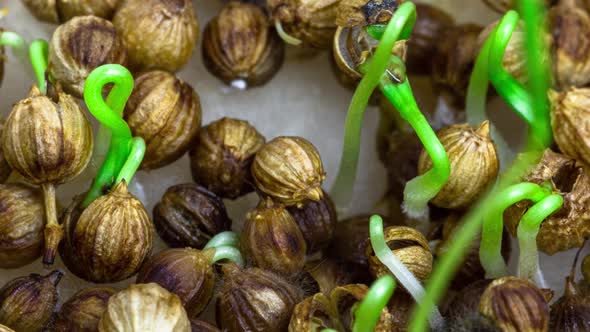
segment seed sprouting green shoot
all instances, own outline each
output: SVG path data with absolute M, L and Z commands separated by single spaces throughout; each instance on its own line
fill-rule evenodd
M 462 221 L 447 251 L 435 265 L 426 287 L 426 292 L 421 305 L 417 307 L 412 316 L 409 327 L 409 332 L 422 332 L 427 330 L 427 322 L 433 306 L 440 301 L 467 252 L 472 240 L 476 237 L 481 228 L 481 224 L 490 204 L 494 201 L 496 195 L 515 183 L 540 159 L 543 150 L 552 143 L 552 135 L 547 96 L 550 81 L 549 72 L 546 62 L 542 61 L 547 53 L 547 47 L 543 38 L 545 34 L 545 15 L 544 2 L 539 0 L 522 0 L 517 2 L 524 21 L 527 56 L 527 72 L 529 80 L 525 95 L 514 89 L 522 99 L 517 101 L 513 96 L 504 96 L 502 90 L 510 90 L 500 87 L 499 93 L 516 111 L 515 106 L 519 106 L 521 117 L 530 120 L 526 147 L 521 156 L 514 161 L 502 175 L 495 188 L 485 194 L 479 202 L 475 204 Z M 503 18 L 504 22 L 515 22 L 514 12 L 510 12 Z M 491 75 L 488 67 L 488 77 L 490 81 L 507 78 L 501 75 Z M 551 209 L 558 202 L 550 202 L 549 207 L 544 207 L 543 214 Z M 494 55 L 494 61 L 498 61 L 499 55 Z M 533 216 L 537 223 L 540 215 Z M 511 80 L 505 80 L 503 84 L 510 84 Z M 496 33 L 492 33 L 489 38 L 495 38 Z M 482 93 L 481 98 L 486 98 Z M 499 25 L 503 24 L 502 20 Z
M 133 78 L 131 74 L 125 67 L 114 64 L 107 64 L 99 67 L 92 71 L 86 80 L 84 91 L 84 99 L 91 114 L 98 119 L 102 126 L 108 129 L 108 135 L 99 135 L 97 145 L 110 145 L 106 157 L 95 178 L 92 185 L 81 206 L 86 207 L 103 194 L 115 184 L 123 180 L 129 183 L 140 164 L 145 153 L 145 142 L 140 138 L 133 138 L 129 127 L 122 117 L 123 110 L 133 88 Z M 114 84 L 105 102 L 102 96 L 103 87 L 108 84 Z

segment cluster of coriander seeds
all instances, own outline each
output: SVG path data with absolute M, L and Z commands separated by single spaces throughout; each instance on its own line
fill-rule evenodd
M 202 27 L 192 0 L 22 0 L 31 13 L 41 21 L 57 24 L 48 47 L 47 95 L 34 86 L 27 97 L 16 104 L 7 120 L 0 120 L 0 269 L 21 268 L 43 255 L 46 264 L 58 253 L 66 269 L 13 279 L 0 289 L 0 331 L 262 331 L 355 331 L 357 309 L 374 281 L 384 276 L 394 276 L 398 288 L 376 319 L 374 331 L 407 331 L 416 293 L 381 257 L 370 235 L 370 217 L 381 209 L 342 218 L 323 186 L 326 174 L 319 150 L 302 136 L 265 137 L 250 121 L 223 116 L 203 125 L 202 95 L 176 74 L 193 59 L 198 42 L 205 70 L 225 84 L 237 90 L 267 86 L 283 65 L 292 43 L 304 49 L 302 57 L 329 50 L 336 78 L 353 89 L 363 78 L 362 70 L 379 42 L 366 32 L 366 25 L 385 25 L 406 0 L 229 0 L 218 4 L 219 11 Z M 434 163 L 411 127 L 400 119 L 390 102 L 376 88 L 369 101 L 383 113 L 376 147 L 388 174 L 383 236 L 386 246 L 419 284 L 427 284 L 434 267 L 453 242 L 462 218 L 498 179 L 501 164 L 489 121 L 465 124 L 465 98 L 476 58 L 496 24 L 460 23 L 434 4 L 416 3 L 417 20 L 410 39 L 396 42 L 391 53 L 404 61 L 408 75 L 426 79 L 443 107 L 424 111 L 451 163 L 449 180 L 429 203 L 428 227 L 404 215 L 401 203 L 406 182 L 431 170 Z M 547 255 L 583 246 L 590 233 L 588 206 L 590 150 L 589 124 L 590 90 L 590 65 L 584 37 L 590 32 L 589 1 L 548 0 L 550 60 L 554 80 L 550 92 L 551 122 L 556 144 L 521 180 L 537 184 L 564 199 L 563 207 L 542 222 L 537 239 L 537 247 Z M 473 238 L 440 309 L 447 324 L 443 331 L 583 331 L 590 328 L 589 280 L 576 281 L 573 274 L 566 279 L 566 293 L 552 304 L 552 291 L 517 276 L 487 279 L 479 255 L 482 237 Z M 83 103 L 85 83 L 91 72 L 106 63 L 127 66 L 134 77 L 134 87 L 121 115 L 134 137 L 142 137 L 147 149 L 139 167 L 151 179 L 150 172 L 180 161 L 189 164 L 193 183 L 178 183 L 167 188 L 151 212 L 125 180 L 106 186 L 99 197 L 88 203 L 84 189 L 62 208 L 55 201 L 55 187 L 76 177 L 88 166 L 95 142 Z M 527 83 L 523 24 L 517 25 L 503 57 L 503 67 L 522 84 Z M 524 200 L 506 209 L 501 254 L 506 262 L 511 253 L 510 238 L 533 203 Z M 94 284 L 59 302 L 57 285 L 65 272 Z M 227 200 L 237 200 L 249 195 L 257 199 L 248 212 L 236 217 L 226 207 Z M 483 0 L 501 13 L 515 6 L 516 1 Z M 127 280 L 135 283 L 115 289 L 104 285 Z M 155 253 L 157 235 L 169 247 Z M 589 257 L 581 266 L 586 279 L 590 279 Z M 0 47 L 0 83 L 4 68 L 4 50 Z

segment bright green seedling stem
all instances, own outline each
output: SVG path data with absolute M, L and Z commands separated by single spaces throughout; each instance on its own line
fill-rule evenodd
M 383 222 L 381 217 L 377 215 L 373 215 L 370 219 L 370 241 L 376 256 L 391 272 L 399 282 L 411 295 L 418 304 L 422 306 L 422 299 L 424 296 L 424 290 L 421 284 L 408 268 L 395 256 L 388 246 L 385 240 L 383 226 Z M 430 323 L 433 328 L 442 326 L 443 322 L 441 315 L 436 306 L 430 308 L 432 315 L 430 319 Z
M 131 150 L 128 157 L 120 171 L 115 181 L 115 184 L 118 184 L 124 180 L 127 184 L 131 183 L 133 177 L 140 165 L 142 161 L 145 154 L 146 147 L 145 142 L 140 136 L 133 138 Z
M 520 252 L 519 257 L 518 274 L 520 277 L 532 279 L 541 287 L 547 287 L 542 275 L 541 271 L 539 268 L 539 259 L 536 239 L 542 222 L 550 215 L 560 209 L 563 204 L 563 197 L 557 194 L 553 194 L 546 197 L 536 204 L 529 208 L 520 221 L 517 231 Z
M 29 54 L 32 66 L 40 91 L 44 94 L 48 93 L 47 92 L 46 72 L 48 64 L 48 43 L 42 39 L 38 39 L 33 41 L 30 45 L 29 50 Z
M 552 140 L 549 117 L 547 95 L 549 84 L 548 65 L 540 60 L 547 54 L 547 49 L 543 39 L 544 17 L 545 12 L 541 0 L 523 0 L 518 1 L 525 24 L 528 66 L 529 70 L 528 75 L 530 86 L 531 100 L 536 120 L 533 127 L 529 132 L 534 133 L 535 137 L 529 136 L 527 140 L 527 147 L 523 159 L 517 159 L 514 163 L 503 175 L 494 191 L 485 195 L 481 201 L 477 203 L 467 215 L 448 249 L 435 266 L 427 284 L 427 290 L 422 302 L 413 312 L 408 331 L 413 332 L 422 332 L 427 331 L 427 324 L 432 308 L 444 295 L 454 274 L 463 260 L 472 241 L 477 235 L 481 227 L 481 221 L 487 210 L 487 205 L 494 199 L 495 193 L 501 191 L 523 175 L 540 158 L 542 149 L 550 145 Z
M 480 261 L 486 272 L 486 278 L 496 278 L 506 276 L 508 273 L 507 267 L 501 253 L 502 235 L 504 227 L 503 218 L 504 210 L 520 201 L 531 200 L 534 204 L 549 196 L 550 192 L 536 184 L 526 182 L 511 186 L 494 196 L 494 200 L 489 203 L 488 208 L 484 216 L 480 249 Z
M 234 232 L 230 231 L 225 231 L 220 233 L 219 233 L 212 237 L 209 241 L 204 247 L 203 249 L 211 248 L 214 247 L 227 246 L 240 247 L 240 239 L 238 234 Z
M 346 209 L 351 201 L 356 177 L 359 156 L 361 131 L 363 115 L 373 90 L 377 87 L 388 65 L 391 51 L 396 41 L 401 38 L 409 38 L 416 19 L 415 5 L 410 2 L 405 2 L 397 10 L 387 25 L 374 55 L 366 67 L 366 71 L 353 96 L 347 113 L 342 154 L 340 162 L 340 168 L 333 187 L 331 191 L 331 195 L 337 206 L 341 209 Z
M 409 81 L 406 77 L 401 83 L 394 83 L 389 79 L 383 81 L 387 81 L 381 88 L 384 94 L 405 120 L 413 127 L 424 146 L 432 161 L 433 167 L 425 173 L 409 181 L 404 189 L 404 211 L 410 216 L 416 218 L 422 218 L 427 215 L 428 207 L 428 202 L 438 194 L 448 180 L 450 173 L 450 163 L 447 154 L 438 138 L 426 119 L 420 111 L 413 95 Z
M 395 289 L 395 281 L 390 275 L 385 275 L 374 282 L 366 295 L 354 313 L 355 317 L 353 328 L 353 332 L 358 332 L 373 331 L 378 321 L 383 309 L 385 308 Z
M 240 252 L 237 248 L 230 246 L 221 246 L 219 247 L 215 247 L 215 252 L 212 263 L 216 263 L 222 260 L 229 260 L 235 263 L 243 268 L 244 264 L 243 258 Z
M 83 207 L 87 207 L 90 203 L 103 194 L 106 189 L 110 188 L 113 184 L 128 158 L 133 144 L 131 132 L 127 124 L 122 118 L 123 109 L 133 89 L 133 78 L 130 72 L 123 66 L 112 64 L 108 64 L 99 67 L 92 71 L 85 83 L 84 98 L 89 110 L 99 121 L 102 125 L 110 129 L 112 138 L 108 152 L 102 165 L 83 203 Z M 114 85 L 105 102 L 102 97 L 103 86 L 112 82 Z

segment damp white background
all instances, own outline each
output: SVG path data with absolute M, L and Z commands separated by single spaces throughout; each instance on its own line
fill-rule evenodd
M 276 77 L 265 86 L 244 91 L 233 90 L 225 86 L 206 70 L 201 59 L 201 39 L 198 44 L 190 63 L 177 75 L 186 81 L 190 82 L 201 97 L 204 124 L 226 116 L 249 120 L 268 139 L 281 135 L 297 135 L 309 139 L 320 151 L 328 177 L 324 185 L 326 189 L 330 188 L 335 177 L 341 152 L 345 114 L 352 92 L 339 85 L 332 71 L 327 52 L 311 57 L 302 55 L 296 48 L 289 47 L 286 61 Z M 361 160 L 352 205 L 346 215 L 374 212 L 376 204 L 385 190 L 385 172 L 376 155 L 375 142 L 378 114 L 373 106 L 366 111 L 362 134 Z M 188 158 L 186 156 L 171 165 L 154 171 L 138 172 L 133 190 L 143 201 L 150 212 L 168 186 L 191 181 Z M 0 27 L 17 32 L 28 41 L 38 38 L 49 39 L 56 26 L 37 22 L 27 11 L 19 0 L 0 0 L 0 8 L 9 8 L 9 14 L 0 20 Z M 10 111 L 13 104 L 24 97 L 33 81 L 28 72 L 8 50 L 5 66 L 5 75 L 0 90 L 0 114 L 5 117 Z M 458 22 L 471 22 L 486 25 L 499 17 L 477 0 L 438 0 L 433 2 L 454 15 Z M 542 267 L 550 284 L 558 296 L 562 293 L 564 276 L 568 273 L 574 252 L 556 254 L 552 257 L 542 256 Z M 500 121 L 496 124 L 506 132 L 510 132 L 513 144 L 519 141 L 524 130 L 519 119 L 505 109 L 500 101 L 494 101 L 490 107 L 490 117 Z M 72 182 L 61 186 L 57 189 L 60 206 L 68 206 L 73 196 L 87 190 L 98 165 L 93 164 L 80 176 Z M 225 201 L 236 228 L 241 225 L 247 211 L 256 205 L 258 199 L 252 194 L 235 201 Z M 59 259 L 55 266 L 66 273 L 59 287 L 61 303 L 76 291 L 90 285 L 67 271 Z M 194 2 L 201 29 L 221 8 L 222 0 L 199 0 Z M 48 273 L 39 261 L 17 270 L 0 270 L 0 286 L 11 279 L 31 273 Z M 422 107 L 433 107 L 434 103 L 428 84 L 412 78 L 414 90 Z M 120 289 L 135 280 L 132 279 L 113 285 Z M 155 253 L 165 247 L 158 238 L 154 249 Z

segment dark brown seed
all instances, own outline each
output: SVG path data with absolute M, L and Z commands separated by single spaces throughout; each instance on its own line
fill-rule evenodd
M 51 77 L 60 84 L 67 93 L 79 98 L 83 98 L 84 83 L 89 74 L 96 68 L 104 64 L 118 64 L 125 65 L 127 60 L 126 49 L 121 38 L 117 34 L 113 25 L 110 21 L 94 16 L 79 16 L 59 26 L 54 32 L 49 45 L 48 72 Z
M 202 249 L 213 236 L 221 232 L 231 230 L 231 221 L 227 214 L 223 200 L 211 192 L 196 184 L 180 184 L 168 188 L 161 200 L 155 206 L 153 211 L 154 223 L 157 231 L 161 238 L 171 247 L 190 247 L 198 249 Z
M 251 260 L 255 266 L 281 274 L 288 275 L 296 274 L 302 270 L 305 263 L 306 251 L 306 244 L 302 234 L 289 212 L 281 205 L 274 203 L 269 199 L 261 201 L 256 209 L 248 213 L 246 222 L 244 224 L 241 236 L 241 248 L 246 259 Z
M 335 262 L 334 259 L 326 258 L 319 259 L 307 262 L 302 273 L 302 283 L 307 288 L 311 288 L 313 293 L 321 292 L 327 295 L 336 287 L 357 282 L 366 281 L 362 277 L 366 276 L 368 271 L 356 268 L 356 266 L 348 264 Z
M 566 283 L 565 294 L 559 299 L 551 305 L 549 329 L 551 331 L 569 332 L 586 331 L 590 331 L 590 296 L 581 292 L 570 277 L 566 277 Z
M 203 311 L 213 295 L 215 277 L 212 266 L 212 260 L 216 249 L 208 249 L 204 251 L 188 248 L 183 249 L 168 249 L 160 252 L 152 257 L 146 262 L 138 273 L 136 283 L 156 283 L 172 293 L 178 295 L 184 306 L 189 317 L 196 317 Z
M 295 305 L 302 299 L 302 295 L 296 288 L 276 274 L 256 268 L 242 269 L 231 263 L 223 266 L 224 283 L 217 299 L 216 308 L 216 318 L 218 326 L 230 332 L 249 331 L 283 331 L 287 329 Z
M 288 210 L 299 227 L 306 242 L 307 248 L 307 254 L 312 254 L 322 249 L 328 245 L 332 238 L 337 221 L 337 216 L 334 204 L 328 194 L 325 191 L 323 197 L 319 202 L 311 201 L 307 201 L 301 209 L 294 206 L 288 208 Z
M 129 193 L 126 183 L 122 181 L 107 194 L 96 199 L 85 209 L 80 209 L 81 197 L 75 199 L 65 212 L 62 218 L 65 231 L 65 238 L 60 249 L 61 256 L 69 270 L 81 278 L 97 283 L 108 283 L 123 280 L 133 276 L 150 256 L 153 244 L 153 226 L 143 205 L 136 197 Z
M 174 72 L 183 67 L 190 59 L 199 37 L 199 26 L 192 1 L 188 0 L 127 0 L 122 2 L 113 18 L 113 24 L 124 42 L 127 49 L 130 68 L 136 71 L 142 71 L 154 69 L 159 69 Z
M 220 13 L 209 22 L 205 28 L 203 39 L 203 60 L 207 69 L 218 78 L 227 84 L 235 85 L 240 84 L 244 88 L 251 86 L 263 85 L 273 77 L 283 64 L 285 53 L 284 44 L 278 36 L 274 29 L 270 27 L 267 16 L 261 8 L 255 5 L 236 1 L 231 1 L 224 6 Z
M 493 281 L 484 292 L 481 297 L 479 307 L 480 313 L 493 321 L 495 325 L 505 331 L 530 331 L 541 332 L 548 331 L 549 315 L 549 307 L 542 291 L 528 280 L 514 277 L 504 277 Z
M 190 152 L 192 178 L 198 183 L 219 196 L 225 198 L 235 199 L 254 190 L 250 168 L 256 153 L 265 144 L 265 138 L 247 121 L 224 117 L 202 128 L 198 137 L 198 141 L 192 148 Z
M 61 272 L 56 270 L 45 276 L 36 274 L 32 274 L 27 277 L 20 277 L 8 282 L 0 291 L 0 323 L 18 331 L 36 332 L 42 330 L 49 321 L 55 309 L 58 299 L 58 295 L 56 287 L 63 275 Z
M 406 64 L 408 73 L 413 74 L 427 75 L 430 74 L 432 57 L 436 50 L 438 41 L 442 36 L 446 30 L 452 28 L 454 24 L 454 20 L 449 14 L 433 5 L 416 3 L 417 19 L 411 37 L 407 42 L 408 50 Z
M 109 298 L 117 292 L 115 289 L 107 287 L 95 287 L 93 288 L 87 288 L 80 291 L 75 294 L 66 302 L 62 306 L 57 316 L 54 326 L 55 332 L 98 332 L 98 323 L 103 314 L 106 309 Z
M 200 130 L 202 113 L 199 95 L 195 91 L 192 86 L 179 79 L 172 74 L 164 71 L 150 71 L 137 76 L 134 83 L 134 89 L 125 107 L 124 116 L 134 136 L 142 137 L 146 144 L 146 152 L 141 167 L 148 170 L 163 167 L 177 160 L 187 152 L 192 142 L 197 136 Z
M 452 107 L 463 109 L 469 80 L 478 51 L 477 38 L 484 27 L 474 24 L 459 24 L 450 29 L 446 30 L 438 41 L 436 52 L 432 58 L 432 77 L 434 86 L 436 91 L 448 100 Z
M 0 268 L 15 268 L 23 266 L 31 262 L 40 256 L 43 246 L 43 232 L 46 221 L 44 207 L 43 194 L 38 190 L 19 184 L 0 184 Z
M 191 332 L 221 332 L 218 328 L 204 321 L 196 319 L 190 319 L 191 328 Z

